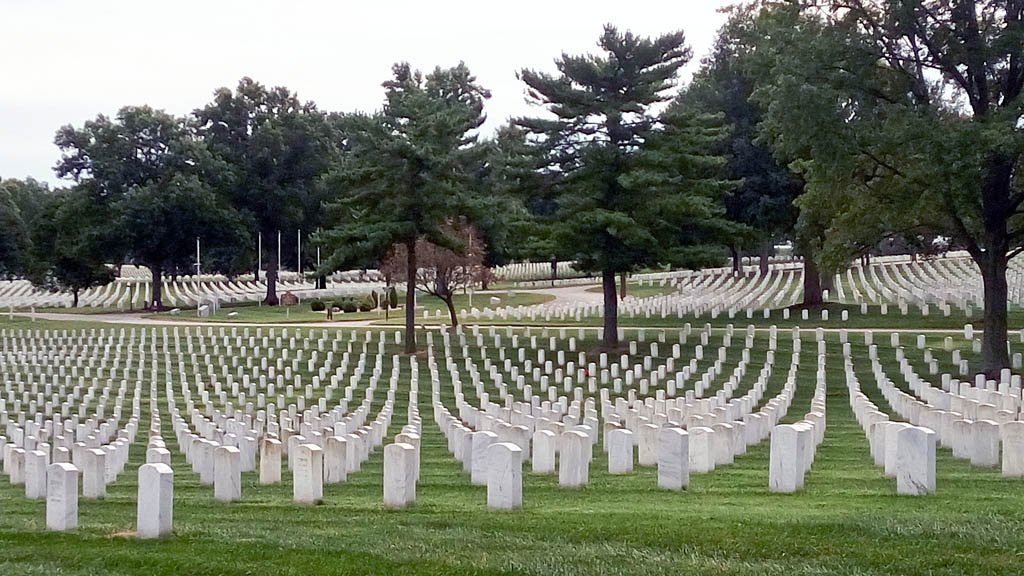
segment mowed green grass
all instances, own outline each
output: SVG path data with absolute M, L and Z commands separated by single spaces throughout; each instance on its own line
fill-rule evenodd
M 183 310 L 178 317 L 165 313 L 146 316 L 156 322 L 181 320 L 211 323 L 319 323 L 328 322 L 326 312 L 313 312 L 308 301 L 294 306 L 262 306 L 255 303 L 222 307 L 217 314 L 204 318 L 197 318 L 195 310 Z M 472 298 L 465 294 L 455 295 L 454 302 L 457 314 L 463 309 L 469 310 L 472 306 L 480 309 L 493 306 L 488 303 L 491 296 L 498 296 L 502 302 L 496 306 L 529 306 L 551 301 L 553 297 L 545 294 L 525 292 L 476 293 Z M 404 309 L 392 309 L 388 315 L 383 309 L 369 312 L 335 313 L 333 321 L 341 326 L 347 321 L 373 321 L 378 324 L 404 324 Z M 417 310 L 417 323 L 450 323 L 446 306 L 440 299 L 432 296 L 419 295 Z M 429 320 L 423 318 L 424 310 L 432 315 Z M 434 317 L 439 310 L 444 314 L 440 319 Z M 234 317 L 228 317 L 228 313 L 235 313 Z
M 24 500 L 22 490 L 0 479 L 0 574 L 540 574 L 838 574 L 1020 574 L 1024 567 L 1024 480 L 1003 479 L 995 470 L 977 470 L 939 449 L 937 495 L 919 498 L 896 496 L 894 483 L 872 465 L 864 435 L 850 412 L 838 335 L 828 335 L 828 429 L 803 492 L 791 496 L 768 493 L 768 442 L 709 475 L 692 475 L 689 490 L 677 493 L 657 491 L 654 469 L 639 468 L 630 476 L 609 476 L 605 454 L 596 446 L 589 487 L 577 490 L 559 489 L 555 477 L 535 476 L 524 466 L 524 510 L 512 512 L 487 511 L 485 488 L 471 486 L 459 463 L 447 453 L 444 440 L 431 416 L 429 379 L 425 361 L 420 361 L 420 413 L 423 420 L 423 457 L 417 503 L 406 511 L 382 509 L 382 455 L 379 449 L 345 485 L 326 486 L 323 505 L 303 508 L 292 504 L 290 476 L 278 487 L 258 487 L 255 474 L 243 475 L 243 502 L 228 505 L 215 503 L 211 487 L 201 487 L 175 446 L 160 386 L 164 436 L 175 455 L 175 533 L 170 539 L 143 542 L 133 539 L 136 498 L 135 470 L 144 458 L 143 432 L 132 450 L 132 461 L 101 503 L 80 500 L 80 530 L 66 535 L 44 532 L 44 503 Z M 807 412 L 815 381 L 814 333 L 806 331 L 796 396 L 785 421 L 797 421 Z M 874 384 L 863 338 L 851 336 L 855 366 L 863 389 L 883 411 L 889 409 Z M 784 382 L 791 350 L 787 333 L 781 334 L 776 366 L 764 400 L 778 394 Z M 759 332 L 740 394 L 748 390 L 763 363 L 768 335 Z M 390 433 L 392 437 L 405 422 L 409 371 L 405 364 Z M 882 362 L 890 377 L 904 388 L 887 336 L 875 334 Z M 723 373 L 729 375 L 738 360 L 743 337 L 736 337 Z M 442 368 L 442 401 L 455 412 L 450 382 Z M 921 355 L 905 337 L 906 354 L 924 371 Z M 477 400 L 459 358 L 468 401 Z M 379 410 L 385 394 L 379 389 L 371 414 Z M 935 353 L 944 370 L 949 369 L 947 353 Z M 141 431 L 149 428 L 144 397 Z M 39 322 L 34 328 L 77 327 Z M 939 349 L 942 335 L 933 335 L 928 344 Z M 709 353 L 721 343 L 717 331 Z

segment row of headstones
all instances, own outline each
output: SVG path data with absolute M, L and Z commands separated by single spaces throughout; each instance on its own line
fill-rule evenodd
M 157 538 L 169 535 L 173 527 L 173 470 L 165 463 L 150 463 L 140 467 L 138 473 L 137 524 L 136 537 L 141 538 Z M 45 487 L 42 496 L 46 501 L 45 517 L 47 530 L 60 532 L 75 530 L 78 526 L 79 477 L 81 476 L 84 496 L 88 498 L 90 478 L 88 466 L 82 472 L 73 463 L 52 463 L 44 469 Z
M 744 453 L 747 445 L 761 442 L 777 419 L 784 415 L 794 388 L 794 374 L 783 392 L 767 406 L 767 414 L 777 415 L 774 420 L 764 417 L 765 426 L 756 426 L 763 414 L 751 415 L 749 429 L 746 422 L 721 423 L 711 427 L 694 427 L 687 436 L 686 476 L 692 468 L 696 472 L 710 472 L 718 465 L 731 463 L 735 455 Z M 523 426 L 509 426 L 503 422 L 498 423 L 496 432 L 481 429 L 475 432 L 450 415 L 443 405 L 435 401 L 435 420 L 449 441 L 449 449 L 471 474 L 473 483 L 482 483 L 491 465 L 486 451 L 491 443 L 516 446 L 521 458 L 531 454 L 528 430 Z M 596 435 L 589 426 L 581 425 L 557 435 L 553 430 L 537 430 L 532 437 L 532 459 L 534 473 L 554 474 L 556 452 L 559 456 L 560 485 L 571 487 L 587 484 L 589 475 L 589 464 Z M 606 425 L 605 447 L 609 453 L 609 472 L 615 474 L 627 473 L 632 470 L 634 445 L 639 448 L 640 465 L 656 465 L 660 431 L 671 428 L 681 430 L 677 423 L 669 422 L 664 426 L 641 424 L 634 442 L 634 433 L 616 423 Z M 775 413 L 776 406 L 782 407 Z
M 811 470 L 815 456 L 817 447 L 824 441 L 826 425 L 826 401 L 827 389 L 825 377 L 826 356 L 820 353 L 818 360 L 815 391 L 812 397 L 810 410 L 801 421 L 790 424 L 778 424 L 772 429 L 770 441 L 769 470 L 769 490 L 773 492 L 790 493 L 803 489 L 805 474 Z
M 844 350 L 844 371 L 851 407 L 868 440 L 870 451 L 874 464 L 883 468 L 885 476 L 897 478 L 897 493 L 905 495 L 923 495 L 934 493 L 936 489 L 935 456 L 937 435 L 932 429 L 903 422 L 891 422 L 887 414 L 881 411 L 862 391 L 848 350 Z
M 954 457 L 969 460 L 973 466 L 992 467 L 999 465 L 1001 455 L 1003 474 L 1007 476 L 1024 476 L 1024 422 L 1015 420 L 1015 413 L 1007 410 L 996 410 L 995 405 L 978 405 L 972 401 L 950 394 L 945 397 L 951 401 L 949 407 L 959 407 L 965 410 L 960 411 L 922 402 L 898 389 L 886 376 L 878 361 L 872 361 L 877 384 L 892 407 L 913 424 L 932 430 L 935 434 L 935 441 L 944 447 L 951 449 Z M 871 438 L 875 446 L 895 444 L 895 438 L 890 439 L 888 435 L 897 433 L 903 426 L 895 427 L 877 415 L 869 413 L 864 416 L 872 427 Z M 896 464 L 894 453 L 885 460 L 886 452 L 877 447 L 876 462 L 879 466 L 885 463 L 889 473 L 895 473 Z M 990 420 L 976 416 L 994 416 Z

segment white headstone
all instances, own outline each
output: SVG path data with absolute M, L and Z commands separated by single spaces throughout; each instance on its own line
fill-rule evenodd
M 935 455 L 936 440 L 937 434 L 929 428 L 911 426 L 899 430 L 897 437 L 897 493 L 904 495 L 922 495 L 933 493 L 936 488 Z
M 633 435 L 630 430 L 623 428 L 617 428 L 609 431 L 607 436 L 608 450 L 608 470 L 609 474 L 626 474 L 633 472 L 634 458 L 634 450 Z
M 522 451 L 516 444 L 500 442 L 491 444 L 487 449 L 488 470 L 487 485 L 487 508 L 508 510 L 522 507 Z
M 141 465 L 139 472 L 137 519 L 137 537 L 144 539 L 159 538 L 170 534 L 173 526 L 173 471 L 169 466 L 160 463 Z
M 687 487 L 689 482 L 689 434 L 681 428 L 661 428 L 658 438 L 657 454 L 658 460 L 658 484 L 659 488 L 670 490 L 680 490 Z
M 293 499 L 296 504 L 317 504 L 323 499 L 323 450 L 314 444 L 300 444 L 294 448 L 293 493 Z
M 260 474 L 259 481 L 261 485 L 277 484 L 281 482 L 281 473 L 282 471 L 281 458 L 282 445 L 280 441 L 272 438 L 266 438 L 261 441 L 259 469 Z
M 47 529 L 53 531 L 67 531 L 76 529 L 78 522 L 78 469 L 69 463 L 56 463 L 49 466 L 47 472 L 46 521 Z
M 230 446 L 221 446 L 216 448 L 214 457 L 215 463 L 214 494 L 216 500 L 222 502 L 233 502 L 241 499 L 241 453 L 238 448 Z
M 407 506 L 415 501 L 416 493 L 415 465 L 416 449 L 411 444 L 395 443 L 386 446 L 384 450 L 384 507 L 399 508 Z

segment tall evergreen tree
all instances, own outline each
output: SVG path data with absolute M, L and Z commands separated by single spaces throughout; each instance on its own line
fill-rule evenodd
M 516 122 L 534 134 L 536 149 L 543 158 L 544 170 L 553 178 L 552 189 L 558 206 L 554 234 L 558 246 L 572 252 L 580 270 L 601 273 L 604 296 L 604 347 L 618 349 L 618 307 L 616 274 L 661 264 L 686 264 L 686 260 L 699 254 L 702 261 L 707 255 L 707 250 L 686 248 L 702 242 L 687 225 L 691 215 L 714 212 L 704 199 L 704 190 L 688 189 L 689 182 L 675 179 L 663 170 L 681 170 L 679 166 L 668 166 L 682 158 L 674 147 L 685 141 L 673 142 L 667 130 L 660 150 L 651 149 L 645 156 L 639 153 L 660 128 L 655 107 L 669 101 L 677 72 L 691 58 L 682 31 L 651 39 L 639 37 L 607 25 L 599 41 L 601 55 L 564 55 L 556 61 L 558 75 L 525 69 L 518 75 L 528 86 L 531 99 L 555 117 L 551 118 L 523 118 Z M 716 215 L 708 223 L 721 223 Z M 700 150 L 686 150 L 699 156 Z M 685 121 L 677 129 L 685 131 Z
M 341 199 L 331 208 L 337 224 L 319 236 L 331 253 L 321 269 L 330 270 L 370 263 L 383 257 L 393 245 L 400 244 L 406 247 L 406 278 L 417 276 L 416 243 L 421 238 L 441 247 L 461 252 L 460 242 L 446 232 L 446 223 L 469 212 L 471 183 L 466 168 L 479 161 L 475 130 L 484 122 L 483 105 L 489 93 L 477 84 L 475 78 L 464 64 L 448 69 L 437 68 L 425 76 L 403 62 L 393 67 L 393 79 L 385 83 L 386 101 L 382 112 L 371 116 L 353 115 L 346 120 L 345 152 L 338 166 L 327 178 L 328 185 Z M 407 282 L 405 304 L 406 320 L 405 349 L 407 353 L 416 353 L 415 314 L 415 282 Z
M 752 98 L 756 83 L 754 75 L 750 69 L 753 65 L 752 52 L 759 38 L 752 37 L 754 10 L 746 5 L 734 8 L 727 22 L 719 32 L 710 54 L 703 60 L 700 68 L 680 96 L 681 103 L 688 109 L 711 114 L 722 114 L 729 127 L 728 137 L 722 140 L 721 153 L 727 156 L 729 177 L 741 183 L 725 202 L 729 219 L 746 225 L 752 233 L 736 236 L 737 243 L 731 246 L 736 266 L 741 250 L 756 249 L 761 257 L 761 272 L 767 272 L 768 257 L 772 252 L 774 243 L 792 236 L 796 222 L 797 212 L 792 200 L 802 191 L 803 181 L 775 157 L 773 149 L 758 137 L 763 114 L 762 106 Z

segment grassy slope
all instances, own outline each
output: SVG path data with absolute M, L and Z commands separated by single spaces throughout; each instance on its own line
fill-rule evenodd
M 753 448 L 732 466 L 692 478 L 689 491 L 669 494 L 655 489 L 654 469 L 642 469 L 630 476 L 608 476 L 606 456 L 596 448 L 589 488 L 573 491 L 559 489 L 555 478 L 524 474 L 525 510 L 508 514 L 486 511 L 484 488 L 470 486 L 459 465 L 445 450 L 444 440 L 430 416 L 428 386 L 421 375 L 420 411 L 424 421 L 422 477 L 415 506 L 402 512 L 381 509 L 381 455 L 379 450 L 345 485 L 325 487 L 325 504 L 304 509 L 290 504 L 290 480 L 277 487 L 258 487 L 254 473 L 243 476 L 243 503 L 219 505 L 175 453 L 175 537 L 161 542 L 137 542 L 128 536 L 134 525 L 136 484 L 133 471 L 143 460 L 142 446 L 133 446 L 131 462 L 104 502 L 80 502 L 80 531 L 65 536 L 43 532 L 43 503 L 23 500 L 18 490 L 0 481 L 0 574 L 371 574 L 726 574 L 1020 574 L 1019 554 L 1024 551 L 1024 482 L 1001 479 L 995 471 L 972 469 L 940 449 L 937 494 L 926 498 L 896 497 L 894 483 L 870 463 L 866 441 L 848 406 L 838 341 L 834 335 L 829 348 L 829 428 L 803 492 L 792 496 L 767 493 L 767 443 Z M 807 410 L 814 383 L 813 357 L 806 343 L 796 397 L 786 420 L 798 419 Z M 881 408 L 888 408 L 873 385 L 864 344 L 854 337 L 854 356 L 862 387 Z M 781 337 L 779 359 L 766 398 L 778 393 L 788 361 L 788 340 Z M 408 371 L 405 367 L 391 434 L 405 422 Z M 761 334 L 743 388 L 748 388 L 762 362 L 766 337 Z M 887 339 L 881 356 L 891 377 L 900 380 Z M 455 405 L 443 371 L 444 403 Z M 164 413 L 164 435 L 171 441 L 170 420 Z M 920 352 L 907 349 L 908 356 L 920 363 Z M 149 428 L 145 410 L 141 430 Z

